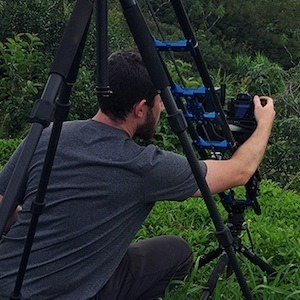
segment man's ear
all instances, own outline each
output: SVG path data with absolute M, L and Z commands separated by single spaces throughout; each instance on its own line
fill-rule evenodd
M 136 117 L 141 118 L 146 114 L 146 106 L 147 108 L 146 100 L 144 99 L 134 105 L 134 113 Z

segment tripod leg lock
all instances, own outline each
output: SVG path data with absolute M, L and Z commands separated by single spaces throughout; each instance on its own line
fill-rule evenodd
M 49 126 L 55 107 L 54 103 L 49 102 L 42 99 L 38 99 L 35 103 L 31 112 L 30 117 L 30 122 L 33 123 L 38 123 L 42 124 L 44 128 L 48 126 Z
M 229 228 L 227 226 L 221 231 L 217 231 L 215 234 L 222 248 L 227 248 L 233 244 L 233 238 Z
M 22 294 L 20 293 L 16 295 L 14 291 L 11 293 L 11 294 L 9 299 L 12 300 L 22 300 Z
M 179 134 L 185 131 L 188 127 L 187 122 L 181 110 L 179 110 L 173 114 L 169 115 L 169 113 L 167 116 L 170 126 L 172 130 L 175 134 Z
M 54 116 L 55 119 L 63 122 L 67 120 L 69 112 L 69 110 L 71 106 L 71 102 L 69 101 L 66 103 L 61 103 L 60 101 L 56 101 L 56 110 Z
M 31 213 L 34 215 L 40 215 L 44 212 L 45 206 L 45 201 L 42 201 L 41 203 L 41 199 L 36 199 L 32 201 L 31 209 Z

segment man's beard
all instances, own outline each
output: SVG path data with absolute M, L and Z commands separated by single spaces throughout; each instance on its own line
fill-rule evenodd
M 154 117 L 153 114 L 152 109 L 149 108 L 147 112 L 147 114 L 146 119 L 144 124 L 137 128 L 135 135 L 137 137 L 144 140 L 149 140 L 153 138 L 156 129 L 157 121 Z

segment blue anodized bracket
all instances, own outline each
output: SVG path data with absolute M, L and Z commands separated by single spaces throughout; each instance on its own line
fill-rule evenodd
M 179 52 L 190 51 L 190 43 L 188 40 L 172 41 L 160 41 L 153 37 L 154 43 L 154 45 L 158 50 L 163 51 L 170 51 Z
M 185 98 L 186 103 L 187 112 L 184 117 L 193 119 L 196 123 L 205 124 L 209 121 L 210 122 L 216 122 L 218 115 L 215 111 L 206 113 L 204 109 L 203 105 L 199 100 L 204 99 L 207 94 L 207 89 L 204 87 L 197 89 L 182 88 L 178 85 L 176 83 L 173 89 L 173 94 L 176 96 Z M 197 145 L 196 146 L 209 149 L 214 148 L 224 150 L 230 146 L 226 140 L 220 141 L 206 141 L 199 136 L 197 140 L 193 142 Z
M 191 52 L 189 53 L 193 56 L 195 56 L 195 49 L 193 45 L 191 40 L 183 39 L 185 40 L 175 41 L 170 41 L 164 40 L 166 41 L 160 41 L 153 37 L 154 45 L 159 51 L 165 51 L 184 52 Z

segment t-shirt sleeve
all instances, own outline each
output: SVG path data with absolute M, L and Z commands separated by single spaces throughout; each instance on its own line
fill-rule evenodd
M 144 179 L 145 191 L 145 197 L 147 202 L 150 202 L 164 200 L 169 200 L 182 201 L 193 195 L 198 189 L 196 181 L 189 164 L 187 158 L 181 155 L 166 151 L 161 150 L 157 147 L 153 146 L 148 146 L 147 149 L 149 157 L 148 163 L 145 167 Z M 206 176 L 206 164 L 199 160 L 200 167 L 202 168 L 204 176 Z
M 7 187 L 9 181 L 19 157 L 23 147 L 24 142 L 22 142 L 17 148 L 9 160 L 4 166 L 0 173 L 0 194 L 3 195 Z

